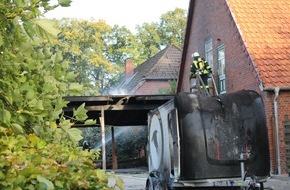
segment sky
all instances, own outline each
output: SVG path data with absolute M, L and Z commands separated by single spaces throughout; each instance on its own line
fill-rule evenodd
M 176 8 L 180 8 L 188 10 L 189 0 L 72 0 L 71 7 L 59 7 L 47 13 L 44 17 L 51 18 L 55 18 L 60 19 L 64 17 L 83 19 L 92 20 L 90 19 L 99 20 L 105 20 L 106 23 L 111 26 L 117 24 L 120 26 L 125 26 L 132 31 L 134 31 L 136 25 L 141 25 L 146 22 L 157 22 L 162 14 L 167 12 L 172 11 Z

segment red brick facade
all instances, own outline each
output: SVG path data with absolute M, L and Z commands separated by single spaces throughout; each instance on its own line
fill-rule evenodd
M 285 135 L 284 124 L 290 122 L 289 116 L 290 110 L 290 93 L 286 91 L 280 91 L 279 96 L 277 101 L 278 115 L 278 123 L 280 151 L 280 161 L 281 173 L 289 173 L 290 171 L 287 171 L 287 165 L 286 167 L 287 162 L 286 158 Z M 271 164 L 271 168 L 273 173 L 277 173 L 278 164 L 277 163 L 278 158 L 277 154 L 277 150 L 276 131 L 275 115 L 274 108 L 274 103 L 275 95 L 274 91 L 269 91 L 267 92 L 263 92 L 263 98 L 265 106 L 267 122 L 268 126 L 268 133 L 270 149 Z
M 190 67 L 192 60 L 191 56 L 193 52 L 198 51 L 202 57 L 205 57 L 205 42 L 210 39 L 212 40 L 213 56 L 213 61 L 214 63 L 213 74 L 218 77 L 217 58 L 217 49 L 220 47 L 224 47 L 225 53 L 226 77 L 226 92 L 229 93 L 244 89 L 250 89 L 259 92 L 263 97 L 265 106 L 268 129 L 268 135 L 270 146 L 271 172 L 276 173 L 277 169 L 277 165 L 275 129 L 274 100 L 275 95 L 274 91 L 262 89 L 262 82 L 259 71 L 256 66 L 255 61 L 250 54 L 238 27 L 232 15 L 227 1 L 206 1 L 198 0 L 191 4 L 194 5 L 194 9 L 192 19 L 192 23 L 189 36 L 188 41 L 188 47 L 183 55 L 186 55 L 184 74 L 182 80 L 182 91 L 189 91 L 189 86 L 188 79 Z M 286 163 L 286 157 L 284 135 L 284 123 L 289 122 L 290 114 L 290 91 L 285 89 L 286 90 L 280 90 L 278 100 L 278 115 L 279 133 L 281 173 L 288 173 Z
M 259 84 L 257 72 L 251 63 L 251 60 L 240 36 L 237 28 L 234 22 L 231 18 L 230 11 L 226 4 L 220 5 L 219 1 L 196 1 L 195 7 L 199 7 L 194 12 L 193 23 L 189 40 L 189 44 L 187 55 L 186 73 L 189 73 L 190 65 L 192 60 L 191 55 L 193 52 L 198 51 L 203 58 L 205 50 L 204 48 L 206 40 L 211 39 L 213 43 L 213 54 L 214 66 L 213 70 L 215 75 L 217 75 L 217 48 L 223 45 L 225 49 L 226 69 L 226 76 L 227 92 L 232 92 L 246 87 L 249 89 L 258 90 L 258 86 Z M 187 78 L 184 78 L 184 90 L 189 88 Z
M 166 81 L 147 81 L 135 91 L 135 95 L 154 94 L 160 94 L 160 90 L 165 89 L 169 89 L 169 83 L 166 79 Z

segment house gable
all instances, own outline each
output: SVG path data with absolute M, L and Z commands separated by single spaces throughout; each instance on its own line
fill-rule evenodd
M 188 22 L 192 24 L 187 26 L 187 32 L 185 41 L 188 41 L 188 47 L 184 47 L 183 58 L 181 65 L 184 69 L 180 75 L 179 80 L 180 80 L 178 88 L 181 91 L 189 91 L 190 88 L 189 83 L 190 66 L 192 62 L 193 58 L 191 57 L 192 53 L 197 51 L 203 57 L 205 57 L 205 43 L 208 39 L 212 41 L 212 52 L 214 65 L 213 66 L 213 73 L 219 89 L 217 76 L 221 68 L 218 67 L 218 48 L 223 47 L 225 52 L 226 66 L 226 92 L 232 92 L 244 89 L 250 89 L 257 90 L 260 83 L 259 76 L 254 66 L 251 62 L 250 56 L 244 44 L 234 20 L 231 15 L 231 12 L 225 0 L 223 1 L 195 0 L 190 2 L 190 8 L 192 11 L 189 15 Z
M 230 92 L 245 88 L 256 89 L 257 84 L 261 89 L 269 87 L 285 87 L 289 86 L 290 78 L 290 34 L 289 15 L 290 4 L 288 0 L 275 1 L 269 0 L 256 1 L 252 0 L 241 1 L 231 0 L 208 1 L 206 0 L 191 0 L 190 3 L 183 52 L 179 82 L 178 91 L 189 91 L 188 78 L 190 70 L 190 64 L 192 60 L 191 55 L 194 51 L 198 51 L 203 57 L 205 50 L 205 40 L 211 39 L 213 43 L 213 54 L 214 62 L 217 62 L 217 52 L 216 48 L 226 43 L 225 52 L 227 68 L 227 92 Z M 214 70 L 218 70 L 216 63 Z M 255 80 L 255 82 L 249 82 Z
M 289 117 L 290 113 L 289 95 L 290 85 L 290 50 L 289 15 L 290 4 L 289 0 L 274 1 L 270 0 L 263 0 L 259 1 L 249 0 L 242 1 L 230 0 L 221 0 L 217 1 L 207 0 L 191 0 L 190 3 L 182 58 L 178 83 L 178 92 L 183 91 L 189 91 L 189 80 L 190 66 L 192 62 L 191 54 L 196 51 L 200 53 L 202 57 L 205 57 L 205 43 L 210 39 L 212 43 L 212 51 L 214 66 L 213 70 L 215 78 L 218 84 L 219 74 L 218 60 L 219 49 L 224 49 L 226 90 L 227 93 L 233 92 L 244 89 L 249 89 L 257 91 L 262 95 L 265 107 L 268 130 L 268 135 L 270 146 L 270 155 L 272 172 L 280 172 L 284 173 L 290 170 L 290 148 L 287 152 L 285 147 L 289 147 L 289 141 L 286 145 L 285 125 L 289 125 L 290 121 Z
M 147 60 L 134 69 L 134 72 L 129 76 L 125 77 L 117 89 L 124 94 L 156 94 L 158 93 L 158 89 L 168 87 L 168 80 L 176 80 L 178 76 L 182 50 L 174 45 L 171 45 L 160 51 L 152 57 Z

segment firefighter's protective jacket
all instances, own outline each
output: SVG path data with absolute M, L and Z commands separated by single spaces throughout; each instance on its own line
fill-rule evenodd
M 211 68 L 207 62 L 207 61 L 199 57 L 200 58 L 195 59 L 192 64 L 191 67 L 191 73 L 193 74 L 197 74 L 197 71 L 199 75 L 201 75 L 211 73 Z

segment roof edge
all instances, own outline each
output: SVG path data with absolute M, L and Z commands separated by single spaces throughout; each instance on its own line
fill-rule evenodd
M 268 86 L 270 87 L 265 87 L 264 86 L 263 91 L 275 91 L 277 89 L 284 91 L 290 91 L 290 86 L 284 86 L 278 87 L 274 86 L 276 87 L 272 86 Z
M 184 51 L 188 49 L 189 45 L 189 40 L 184 40 L 184 42 L 182 50 L 181 64 L 180 65 L 179 73 L 176 92 L 178 93 L 181 92 L 182 88 L 184 73 L 185 68 L 186 60 L 187 51 Z M 190 0 L 189 5 L 188 11 L 187 22 L 185 33 L 185 35 L 184 39 L 189 39 L 191 31 L 191 27 L 193 18 L 194 10 L 195 0 Z
M 248 48 L 246 40 L 244 39 L 242 31 L 239 26 L 239 23 L 238 23 L 234 13 L 231 8 L 229 1 L 230 0 L 225 0 L 230 12 L 230 16 L 231 15 L 239 34 L 245 47 L 246 53 L 247 51 L 248 56 L 252 63 L 257 74 L 259 82 L 260 83 L 259 86 L 263 86 L 263 82 L 259 71 L 257 66 Z
M 161 51 L 165 50 L 162 55 L 154 65 L 155 66 L 152 66 L 150 70 L 149 70 L 147 74 L 150 73 L 151 73 L 152 70 L 154 70 L 156 64 L 157 65 L 160 61 L 161 63 L 161 61 L 164 57 L 165 54 L 169 51 L 170 47 L 174 46 L 175 47 L 179 49 L 180 50 L 182 49 L 180 49 L 174 45 L 172 44 L 171 44 L 165 48 L 157 53 L 156 55 L 159 55 L 157 54 L 161 53 Z M 156 56 L 154 54 L 154 56 L 152 58 Z

